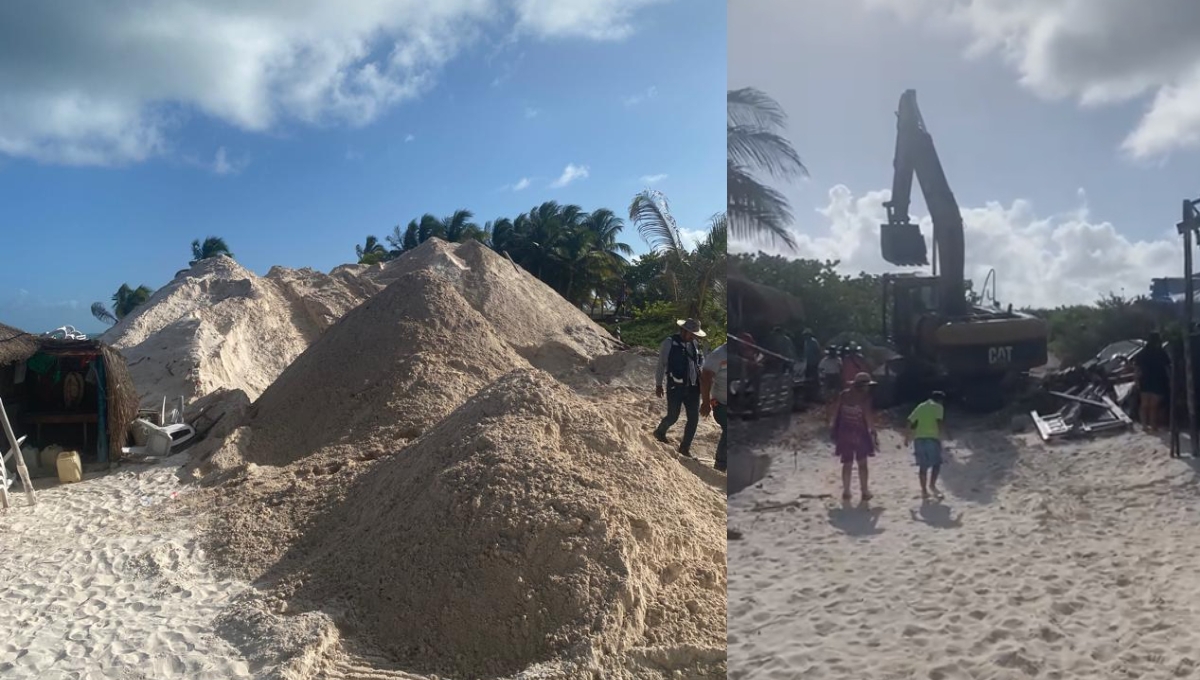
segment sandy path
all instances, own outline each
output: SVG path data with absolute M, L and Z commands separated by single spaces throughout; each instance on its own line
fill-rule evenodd
M 948 454 L 942 504 L 922 504 L 911 458 L 896 433 L 882 434 L 883 453 L 874 459 L 872 508 L 843 508 L 840 499 L 800 497 L 805 494 L 840 494 L 839 467 L 811 424 L 796 423 L 772 451 L 772 476 L 729 501 L 730 525 L 745 531 L 745 538 L 729 545 L 729 678 L 925 678 L 950 680 L 1200 677 L 1200 546 L 1195 527 L 1200 478 L 1189 460 L 1170 460 L 1161 441 L 1138 434 L 1046 447 L 1035 436 L 964 430 Z
M 29 509 L 22 493 L 14 495 L 14 508 L 0 518 L 0 677 L 54 680 L 60 678 L 217 678 L 251 678 L 248 665 L 234 648 L 211 633 L 213 618 L 245 585 L 215 579 L 201 566 L 205 562 L 190 520 L 174 510 L 171 494 L 181 489 L 174 472 L 183 461 L 178 457 L 159 466 L 132 466 L 67 487 L 54 483 L 39 492 L 37 508 Z

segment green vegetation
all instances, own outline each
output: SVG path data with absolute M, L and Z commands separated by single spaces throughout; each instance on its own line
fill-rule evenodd
M 734 262 L 748 278 L 796 296 L 804 303 L 806 317 L 793 322 L 788 329 L 795 336 L 806 327 L 810 327 L 823 343 L 837 337 L 865 337 L 876 342 L 880 340 L 882 320 L 882 285 L 880 277 L 864 273 L 854 276 L 837 273 L 838 262 L 786 258 L 761 254 L 734 256 Z M 1133 338 L 1144 338 L 1151 330 L 1159 330 L 1166 337 L 1179 334 L 1180 330 L 1171 308 L 1141 297 L 1129 299 L 1111 293 L 1093 304 L 1065 306 L 1052 309 L 1027 309 L 1023 310 L 1045 319 L 1049 325 L 1050 350 L 1065 366 L 1088 360 L 1110 343 Z M 968 281 L 968 295 L 976 297 Z
M 198 239 L 193 241 L 191 246 L 193 259 L 189 262 L 189 266 L 193 266 L 203 260 L 222 255 L 232 258 L 235 257 L 222 237 L 210 236 L 201 241 Z
M 601 324 L 615 335 L 619 325 L 620 334 L 623 341 L 631 345 L 654 349 L 658 349 L 664 338 L 678 331 L 677 321 L 680 317 L 675 304 L 665 300 L 659 300 L 633 310 L 631 319 L 623 321 L 619 324 L 607 322 Z M 724 317 L 702 324 L 706 334 L 705 342 L 711 349 L 726 342 L 726 327 Z
M 665 195 L 649 190 L 636 195 L 629 209 L 629 219 L 651 247 L 651 252 L 631 261 L 633 249 L 620 238 L 627 222 L 610 209 L 600 208 L 589 212 L 575 205 L 547 201 L 514 218 L 498 218 L 479 226 L 470 210 L 459 210 L 443 219 L 428 213 L 409 222 L 403 229 L 397 224 L 386 238 L 387 248 L 372 234 L 354 249 L 361 264 L 389 262 L 433 237 L 451 242 L 480 241 L 543 281 L 570 302 L 615 329 L 617 318 L 626 343 L 654 347 L 676 329 L 675 320 L 690 316 L 699 316 L 711 338 L 723 338 L 726 319 L 724 283 L 728 226 L 723 214 L 712 217 L 704 241 L 691 248 L 671 215 Z
M 143 285 L 133 288 L 123 283 L 113 296 L 111 310 L 101 302 L 94 302 L 91 307 L 91 312 L 95 318 L 105 323 L 114 324 L 126 316 L 139 306 L 145 303 L 153 295 L 154 291 L 148 287 Z
M 1173 306 L 1153 302 L 1143 297 L 1129 299 L 1110 293 L 1092 305 L 1076 305 L 1047 310 L 1027 310 L 1047 320 L 1050 332 L 1050 351 L 1066 365 L 1078 363 L 1091 358 L 1107 345 L 1125 339 L 1144 339 L 1149 332 L 1157 330 L 1166 338 L 1181 335 L 1181 327 L 1177 318 L 1172 315 Z

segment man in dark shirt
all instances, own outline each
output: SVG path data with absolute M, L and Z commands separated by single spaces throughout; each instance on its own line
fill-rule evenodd
M 704 359 L 698 340 L 707 336 L 696 319 L 678 320 L 679 332 L 662 341 L 656 373 L 656 395 L 661 399 L 665 393 L 667 404 L 667 413 L 654 431 L 654 436 L 660 441 L 668 443 L 667 432 L 678 420 L 681 410 L 685 412 L 686 418 L 683 436 L 677 451 L 684 457 L 691 457 L 690 448 L 698 425 L 701 394 L 701 369 Z
M 1170 381 L 1170 359 L 1163 347 L 1161 338 L 1157 332 L 1153 332 L 1148 335 L 1145 347 L 1134 356 L 1139 394 L 1139 414 L 1142 425 L 1149 432 L 1154 432 L 1158 427 L 1163 402 L 1168 394 Z

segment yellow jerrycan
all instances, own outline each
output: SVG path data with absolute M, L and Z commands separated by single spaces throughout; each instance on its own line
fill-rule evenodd
M 80 457 L 76 451 L 63 451 L 57 455 L 56 463 L 58 476 L 60 483 L 72 483 L 81 481 L 82 477 L 82 469 Z

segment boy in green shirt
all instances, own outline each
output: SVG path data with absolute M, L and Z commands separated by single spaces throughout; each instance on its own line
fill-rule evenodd
M 929 399 L 917 406 L 908 417 L 909 430 L 906 435 L 906 445 L 913 442 L 923 500 L 928 499 L 931 492 L 939 501 L 944 495 L 936 488 L 942 462 L 942 441 L 946 435 L 944 405 L 945 395 L 940 391 L 934 391 Z

